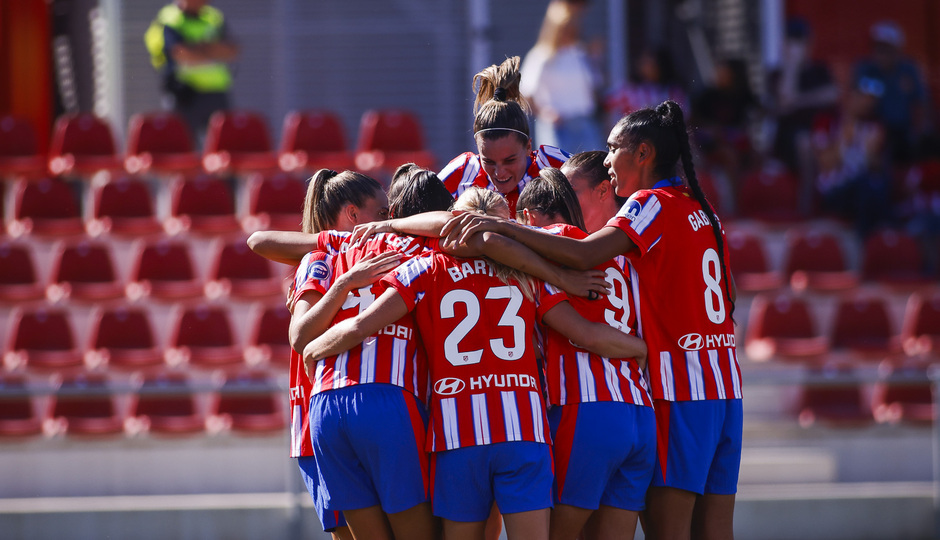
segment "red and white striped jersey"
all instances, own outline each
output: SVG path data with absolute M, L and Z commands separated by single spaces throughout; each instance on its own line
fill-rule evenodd
M 635 359 L 605 358 L 580 348 L 554 329 L 546 327 L 544 348 L 549 391 L 549 402 L 553 405 L 603 401 L 615 401 L 644 406 L 653 406 L 644 374 Z M 626 257 L 620 256 L 594 268 L 605 273 L 612 292 L 593 301 L 582 297 L 569 297 L 561 291 L 557 293 L 571 304 L 582 316 L 591 321 L 605 323 L 626 333 L 636 335 L 636 318 L 632 288 L 628 276 L 624 272 Z M 557 224 L 543 229 L 553 234 L 579 239 L 586 237 L 586 233 L 576 227 L 565 224 Z
M 536 317 L 554 305 L 551 300 L 539 306 L 526 299 L 517 283 L 506 284 L 496 277 L 490 263 L 484 259 L 460 259 L 441 253 L 428 253 L 412 259 L 382 279 L 396 289 L 414 314 L 428 355 L 431 381 L 430 415 L 428 451 L 438 451 L 510 441 L 529 441 L 546 443 L 550 441 L 540 378 L 540 370 L 532 338 Z
M 426 356 L 415 333 L 413 316 L 409 314 L 348 351 L 319 361 L 313 379 L 307 379 L 300 354 L 292 352 L 290 368 L 291 457 L 311 455 L 308 411 L 310 396 L 320 392 L 356 384 L 383 383 L 402 387 L 426 401 L 428 384 Z M 433 244 L 436 240 L 400 236 L 388 233 L 376 234 L 356 247 L 336 240 L 348 238 L 349 234 L 327 231 L 320 235 L 320 247 L 328 251 L 314 251 L 307 254 L 297 268 L 291 288 L 291 305 L 306 291 L 315 291 L 324 295 L 336 278 L 346 272 L 361 258 L 394 249 L 410 257 L 424 250 L 429 242 Z M 333 324 L 356 315 L 367 308 L 385 288 L 377 283 L 349 293 L 341 310 L 333 320 Z
M 452 159 L 448 164 L 438 175 L 441 180 L 454 197 L 459 197 L 469 186 L 475 186 L 496 191 L 495 186 L 483 169 L 480 156 L 471 152 L 466 152 Z M 544 145 L 531 152 L 525 174 L 513 191 L 504 195 L 510 207 L 510 215 L 514 218 L 516 214 L 516 204 L 519 194 L 528 181 L 539 175 L 541 169 L 549 167 L 560 168 L 570 156 L 564 151 L 552 146 Z
M 648 371 L 654 399 L 677 401 L 742 398 L 741 373 L 736 354 L 734 326 L 724 288 L 729 277 L 724 275 L 714 234 L 704 211 L 679 177 L 661 181 L 651 189 L 635 192 L 607 226 L 614 226 L 625 232 L 639 248 L 626 254 L 632 267 L 631 276 L 636 296 L 636 310 L 639 323 L 638 334 L 646 341 L 649 352 Z M 724 269 L 730 268 L 727 247 L 724 251 Z

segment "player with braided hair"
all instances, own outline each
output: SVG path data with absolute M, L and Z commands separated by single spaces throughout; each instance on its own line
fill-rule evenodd
M 494 231 L 522 242 L 544 256 L 574 268 L 589 268 L 622 253 L 628 257 L 635 290 L 640 336 L 649 344 L 648 371 L 656 411 L 658 446 L 655 472 L 647 498 L 645 527 L 647 538 L 733 538 L 733 512 L 741 454 L 742 434 L 741 375 L 735 349 L 733 313 L 735 297 L 723 232 L 720 223 L 697 182 L 682 109 L 675 102 L 667 101 L 656 107 L 637 110 L 619 121 L 609 134 L 607 164 L 617 194 L 630 197 L 607 226 L 582 240 L 551 235 L 504 220 L 465 215 L 456 217 L 444 228 L 450 242 L 483 231 Z

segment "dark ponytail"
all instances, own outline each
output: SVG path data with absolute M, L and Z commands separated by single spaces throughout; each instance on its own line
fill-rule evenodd
M 576 194 L 566 176 L 557 168 L 547 167 L 540 170 L 539 176 L 529 181 L 523 189 L 519 196 L 516 207 L 517 216 L 521 216 L 523 210 L 536 211 L 540 212 L 551 218 L 559 219 L 584 231 L 586 230 L 581 207 Z

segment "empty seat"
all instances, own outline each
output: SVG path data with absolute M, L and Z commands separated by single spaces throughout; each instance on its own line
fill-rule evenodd
M 76 243 L 63 243 L 58 246 L 54 257 L 52 277 L 47 293 L 48 298 L 53 301 L 65 298 L 81 301 L 98 301 L 118 298 L 125 295 L 125 287 L 117 277 L 111 251 L 110 244 L 98 241 L 83 240 Z
M 42 420 L 37 416 L 32 396 L 23 376 L 19 374 L 0 373 L 0 439 L 11 437 L 30 437 L 41 433 L 42 427 Z
M 850 427 L 871 423 L 874 418 L 863 397 L 861 386 L 851 369 L 846 367 L 834 368 L 809 371 L 812 381 L 801 388 L 798 401 L 799 415 L 798 419 L 801 426 L 808 427 L 818 422 L 824 423 L 835 427 Z M 831 379 L 832 383 L 825 380 Z
M 255 253 L 248 247 L 246 238 L 238 238 L 227 241 L 218 240 L 214 243 L 211 268 L 206 288 L 206 295 L 211 298 L 225 295 L 241 298 L 258 298 L 279 296 L 283 298 L 286 292 L 283 279 L 274 273 L 272 263 L 267 259 Z
M 859 359 L 883 359 L 900 351 L 900 338 L 894 331 L 886 299 L 882 296 L 867 294 L 858 294 L 842 298 L 838 301 L 832 323 L 831 344 L 833 350 L 847 351 Z
M 421 167 L 433 170 L 436 164 L 435 156 L 425 146 L 423 131 L 418 119 L 409 111 L 391 110 L 367 110 L 361 118 L 355 160 L 358 169 L 370 174 L 390 175 L 402 163 L 413 162 Z
M 928 275 L 922 251 L 916 239 L 903 231 L 889 230 L 881 230 L 868 237 L 864 242 L 861 274 L 863 279 L 892 287 L 913 288 L 931 285 L 937 282 L 937 277 Z
M 219 177 L 208 175 L 200 175 L 193 179 L 178 178 L 172 182 L 170 220 L 166 225 L 167 232 L 174 233 L 185 231 L 200 234 L 219 234 L 240 231 L 240 224 L 235 215 L 234 192 L 227 182 Z
M 834 291 L 855 288 L 859 282 L 857 273 L 849 269 L 844 254 L 840 239 L 834 234 L 817 230 L 791 231 L 787 241 L 787 260 L 784 271 L 790 280 L 791 287 L 796 291 L 808 289 L 820 291 Z
M 306 189 L 304 181 L 297 177 L 287 173 L 277 173 L 272 175 L 258 174 L 251 177 L 248 184 L 248 214 L 242 222 L 243 229 L 248 232 L 265 229 L 286 230 L 299 230 L 302 220 L 302 213 Z
M 203 155 L 203 167 L 210 173 L 229 171 L 237 172 L 270 170 L 278 167 L 277 155 L 273 150 L 266 121 L 260 114 L 249 111 L 218 111 L 211 116 L 208 127 Z
M 147 296 L 155 299 L 172 301 L 203 296 L 204 284 L 195 271 L 188 244 L 184 241 L 163 238 L 154 241 L 138 243 L 127 290 L 128 298 L 135 299 Z
M 286 369 L 290 364 L 291 347 L 289 343 L 289 330 L 291 314 L 283 302 L 261 308 L 257 317 L 253 323 L 245 354 L 247 362 L 252 365 L 267 364 Z
M 89 233 L 95 236 L 103 233 L 127 236 L 136 236 L 163 232 L 163 226 L 155 215 L 153 197 L 147 183 L 139 178 L 124 176 L 109 182 L 93 187 L 91 220 L 85 225 Z
M 134 114 L 129 121 L 125 167 L 128 172 L 133 174 L 153 171 L 157 173 L 194 172 L 201 169 L 201 157 L 197 152 L 187 125 L 178 114 L 171 112 L 156 112 Z
M 266 374 L 259 371 L 243 371 L 228 376 L 210 406 L 211 416 L 210 423 L 213 431 L 230 430 L 244 434 L 266 434 L 283 430 L 287 426 L 281 404 L 283 397 L 275 381 Z
M 66 114 L 57 119 L 53 130 L 49 156 L 49 171 L 54 175 L 79 176 L 89 178 L 93 174 L 102 170 L 115 171 L 123 169 L 123 160 L 118 156 L 111 126 L 106 120 L 89 113 Z
M 932 358 L 940 357 L 940 292 L 935 291 L 931 292 L 915 293 L 909 297 L 905 312 L 901 335 L 903 350 L 910 356 Z
M 15 176 L 40 177 L 46 172 L 46 156 L 39 151 L 35 129 L 31 122 L 27 119 L 12 115 L 0 115 L 0 176 L 9 178 Z
M 33 252 L 30 244 L 10 241 L 0 241 L 0 303 L 16 303 L 40 299 L 45 296 L 45 286 L 38 276 Z
M 4 363 L 7 368 L 13 370 L 25 368 L 32 370 L 57 371 L 83 367 L 82 355 L 75 341 L 72 321 L 68 311 L 58 308 L 52 308 L 44 306 L 26 310 L 20 309 L 13 314 L 9 342 L 4 357 Z
M 82 235 L 85 231 L 76 195 L 65 181 L 45 177 L 36 181 L 19 180 L 14 186 L 13 216 L 8 225 L 8 233 L 14 237 L 29 234 L 48 236 Z
M 772 269 L 767 261 L 766 253 L 762 239 L 759 235 L 741 231 L 729 231 L 726 237 L 729 253 L 731 268 L 736 287 L 742 292 L 752 292 L 769 291 L 781 287 L 784 283 L 781 273 Z
M 745 351 L 748 359 L 756 361 L 776 360 L 814 362 L 822 358 L 829 350 L 829 343 L 827 337 L 820 334 L 815 318 L 809 306 L 804 299 L 783 292 L 778 294 L 761 293 L 755 296 L 749 312 L 749 318 L 745 336 Z
M 132 395 L 128 418 L 125 422 L 125 431 L 130 435 L 145 433 L 165 435 L 185 435 L 205 432 L 205 416 L 200 412 L 196 397 L 196 393 L 192 388 L 188 376 L 183 372 L 161 371 L 142 376 L 138 390 Z
M 894 423 L 903 422 L 908 423 L 929 424 L 936 420 L 936 411 L 933 400 L 932 384 L 928 377 L 925 365 L 911 364 L 892 364 L 886 363 L 879 371 L 882 380 L 875 384 L 872 393 L 872 407 L 875 419 L 881 422 Z
M 203 304 L 181 308 L 176 316 L 166 357 L 170 365 L 188 364 L 193 367 L 202 368 L 233 367 L 244 362 L 243 348 L 235 341 L 231 320 L 225 306 Z
M 339 118 L 333 112 L 318 110 L 310 111 L 293 111 L 285 115 L 278 158 L 281 169 L 285 171 L 312 171 L 324 168 L 340 171 L 354 168 L 355 164 L 353 153 L 348 150 L 345 133 Z
M 737 205 L 737 215 L 742 218 L 758 220 L 770 224 L 785 224 L 800 220 L 798 188 L 798 181 L 782 167 L 766 167 L 742 179 L 738 192 Z
M 89 347 L 85 354 L 86 364 L 91 367 L 106 366 L 110 369 L 127 370 L 135 370 L 163 365 L 163 350 L 155 340 L 149 311 L 142 306 L 122 305 L 98 310 L 94 315 L 90 334 Z
M 50 412 L 44 423 L 44 432 L 50 436 L 65 435 L 76 436 L 110 436 L 123 432 L 123 419 L 119 412 L 114 395 L 104 374 L 85 372 L 64 377 L 51 399 Z

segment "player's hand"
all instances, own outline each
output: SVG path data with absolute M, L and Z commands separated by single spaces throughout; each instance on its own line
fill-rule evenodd
M 598 299 L 602 295 L 607 295 L 610 291 L 609 285 L 605 278 L 606 274 L 604 272 L 596 270 L 582 271 L 564 268 L 558 270 L 560 282 L 558 285 L 567 293 L 574 296 L 586 297 L 592 300 Z
M 461 243 L 466 243 L 470 237 L 479 232 L 498 232 L 499 226 L 502 220 L 499 218 L 473 213 L 466 212 L 457 215 L 446 222 L 441 231 L 441 236 L 445 244 Z
M 381 221 L 377 221 L 355 226 L 348 240 L 347 240 L 350 245 L 356 245 L 375 234 L 389 232 L 393 232 L 392 227 L 389 220 L 385 220 Z
M 343 286 L 351 290 L 361 288 L 373 284 L 390 271 L 398 266 L 401 261 L 401 254 L 394 251 L 389 251 L 378 255 L 362 257 L 348 272 L 344 273 L 342 277 L 344 281 Z

